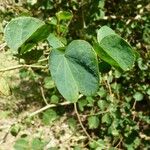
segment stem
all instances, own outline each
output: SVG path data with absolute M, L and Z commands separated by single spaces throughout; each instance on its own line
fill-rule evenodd
M 76 103 L 74 103 L 74 109 L 78 119 L 79 123 L 85 134 L 88 138 L 90 140 L 94 142 L 98 145 L 101 146 L 98 142 L 93 139 L 92 138 L 88 133 L 83 125 L 82 121 L 81 120 L 80 116 L 77 109 Z
M 119 145 L 119 148 L 121 143 L 123 139 L 124 138 L 121 138 L 118 143 L 115 147 L 116 148 L 118 148 Z
M 28 65 L 24 64 L 26 65 L 19 65 L 11 67 L 6 68 L 4 69 L 0 69 L 0 72 L 4 72 L 17 69 L 22 68 L 39 68 L 44 69 L 48 67 L 46 66 L 32 65 Z
M 42 86 L 40 86 L 40 89 L 42 97 L 46 105 L 48 105 L 48 103 L 44 93 L 44 90 Z
M 63 103 L 55 104 L 49 104 L 42 108 L 32 113 L 28 116 L 26 117 L 32 117 L 50 108 L 56 107 L 59 106 L 63 106 L 73 104 L 69 102 L 61 102 Z
M 45 110 L 53 107 L 62 106 L 69 105 L 73 103 L 66 101 L 68 102 L 64 102 L 57 104 L 49 104 L 42 108 L 32 113 L 28 116 L 26 117 L 31 117 L 37 114 L 43 112 L 41 111 L 45 111 Z M 79 95 L 79 99 L 80 98 L 84 95 Z
M 4 49 L 7 44 L 6 43 L 2 43 L 0 46 L 0 52 L 3 48 Z
M 108 89 L 111 96 L 113 96 L 110 84 L 108 80 L 108 76 L 106 81 L 108 88 Z
M 41 62 L 49 60 L 47 59 L 49 58 L 46 58 L 38 60 L 38 63 Z
M 83 130 L 86 135 L 89 139 L 89 140 L 93 140 L 88 133 L 84 127 L 80 118 L 80 116 L 77 109 L 76 103 L 74 103 L 74 109 L 76 114 L 81 127 L 82 127 Z

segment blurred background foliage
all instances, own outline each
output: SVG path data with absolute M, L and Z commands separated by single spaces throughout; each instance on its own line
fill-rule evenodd
M 3 30 L 6 24 L 13 18 L 20 16 L 31 16 L 36 17 L 45 21 L 51 26 L 51 31 L 57 35 L 64 43 L 68 43 L 74 39 L 83 39 L 88 41 L 92 44 L 96 37 L 96 32 L 102 25 L 107 25 L 113 29 L 130 43 L 136 52 L 137 59 L 133 69 L 125 73 L 121 73 L 112 68 L 106 64 L 104 64 L 105 68 L 100 68 L 101 72 L 101 82 L 98 93 L 93 97 L 84 97 L 79 100 L 78 105 L 80 112 L 83 116 L 82 120 L 86 129 L 92 137 L 96 139 L 99 144 L 91 142 L 87 145 L 88 149 L 127 149 L 132 150 L 139 149 L 146 150 L 150 149 L 150 79 L 150 0 L 70 0 L 4 0 L 0 2 L 0 36 L 1 40 L 0 43 L 3 43 Z M 48 73 L 37 69 L 32 70 L 25 69 L 21 69 L 20 74 L 23 84 L 25 79 L 30 80 L 34 80 L 37 85 L 33 89 L 40 83 L 44 88 L 45 95 L 49 103 L 60 103 L 62 98 L 56 89 L 54 83 Z M 49 51 L 46 44 L 44 45 L 40 45 L 22 56 L 22 59 L 27 63 L 31 64 L 36 62 L 41 58 L 46 58 Z M 46 124 L 48 124 L 56 119 L 61 114 L 59 108 L 54 110 L 47 110 L 43 115 L 43 119 Z M 103 114 L 99 113 L 101 111 L 107 111 Z M 75 120 L 70 120 L 73 125 Z M 37 94 L 34 99 L 40 96 Z M 33 94 L 31 94 L 31 99 L 33 99 Z M 48 118 L 47 119 L 47 115 L 52 117 Z M 79 148 L 80 146 L 74 148 Z

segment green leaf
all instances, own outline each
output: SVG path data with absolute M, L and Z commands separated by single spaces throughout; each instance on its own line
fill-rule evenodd
M 97 33 L 97 39 L 99 43 L 100 43 L 103 38 L 109 35 L 114 34 L 116 33 L 112 30 L 112 29 L 107 26 L 104 26 L 100 28 Z
M 29 150 L 30 149 L 29 142 L 26 138 L 22 138 L 18 139 L 15 143 L 14 148 L 16 150 Z
M 101 139 L 100 139 L 96 141 L 89 142 L 89 146 L 90 148 L 95 149 L 99 147 L 100 148 L 101 146 L 101 150 L 104 150 L 105 146 L 105 141 L 104 141 Z
M 64 45 L 59 38 L 55 36 L 55 35 L 51 33 L 48 37 L 47 39 L 49 43 L 50 47 L 51 45 L 53 49 L 54 47 L 54 49 L 57 48 L 64 47 Z
M 136 92 L 133 96 L 133 97 L 136 101 L 140 101 L 143 100 L 143 96 L 144 97 L 142 93 L 138 92 Z
M 149 95 L 150 95 L 150 88 L 148 88 L 146 93 Z
M 93 98 L 88 96 L 87 98 L 86 96 L 86 101 L 89 103 L 86 105 L 90 107 L 94 106 L 94 99 Z
M 103 26 L 98 32 L 97 37 L 99 44 L 95 43 L 95 49 L 98 54 L 99 55 L 101 59 L 105 61 L 114 67 L 119 70 L 123 70 L 125 71 L 131 68 L 132 68 L 133 64 L 135 60 L 134 52 L 133 51 L 130 45 L 123 39 L 116 34 L 108 27 Z
M 56 95 L 52 95 L 51 98 L 51 103 L 53 103 L 57 104 L 59 101 L 59 97 Z
M 103 115 L 102 118 L 102 123 L 105 123 L 109 125 L 110 123 L 111 125 L 112 120 L 109 114 L 107 113 Z
M 100 122 L 98 117 L 96 116 L 90 116 L 89 118 L 88 116 L 88 121 L 89 129 L 96 129 L 99 125 Z
M 84 107 L 88 104 L 88 101 L 85 99 L 80 99 L 78 102 L 78 106 L 80 110 L 80 111 L 84 111 Z
M 36 138 L 35 137 L 32 141 L 31 146 L 32 144 L 32 150 L 43 150 L 44 149 L 44 145 L 45 145 L 40 139 Z
M 99 100 L 98 103 L 98 107 L 103 111 L 107 109 L 109 105 L 109 103 L 105 100 Z
M 12 126 L 10 131 L 13 136 L 17 136 L 17 135 L 19 132 L 21 128 L 22 127 L 18 124 L 16 124 Z
M 69 118 L 67 121 L 69 126 L 72 130 L 76 130 L 77 126 L 77 121 L 73 118 Z
M 73 16 L 71 12 L 63 11 L 58 11 L 60 12 L 56 13 L 56 15 L 59 21 L 62 20 L 71 20 Z
M 59 117 L 58 116 L 56 112 L 56 111 L 53 110 L 53 109 L 49 109 L 43 113 L 43 115 L 42 120 L 45 125 L 49 125 L 50 124 L 55 120 Z
M 99 83 L 99 76 L 97 59 L 92 47 L 88 42 L 81 40 L 75 40 L 70 43 L 66 48 L 65 52 L 58 49 L 55 49 L 51 52 L 49 60 L 49 68 L 51 72 L 52 77 L 54 80 L 58 89 L 65 99 L 66 99 L 71 102 L 75 102 L 77 101 L 79 96 L 79 92 L 83 94 L 88 96 L 92 95 L 97 91 Z
M 52 77 L 45 77 L 44 80 L 44 88 L 49 89 L 51 89 L 55 87 L 54 81 L 50 78 Z
M 102 86 L 97 93 L 101 98 L 103 98 L 107 96 L 107 93 L 106 88 L 105 90 L 103 86 Z
M 44 24 L 44 22 L 38 19 L 31 17 L 19 17 L 10 21 L 7 25 L 4 32 L 5 39 L 9 47 L 13 50 L 14 50 L 14 53 L 18 53 L 18 49 L 20 48 L 20 50 L 23 54 L 23 52 L 28 50 L 32 48 L 38 42 L 46 38 L 47 38 L 48 35 L 50 31 L 49 26 L 50 25 Z

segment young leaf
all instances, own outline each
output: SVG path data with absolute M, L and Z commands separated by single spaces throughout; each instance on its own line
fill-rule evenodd
M 43 117 L 42 120 L 45 125 L 51 124 L 52 122 L 58 118 L 58 116 L 56 112 L 56 111 L 53 110 L 53 109 L 49 109 L 43 113 Z
M 143 100 L 144 97 L 142 93 L 138 92 L 136 92 L 133 96 L 133 97 L 136 101 L 140 101 Z
M 58 49 L 55 49 L 51 52 L 49 60 L 49 68 L 51 72 L 52 77 L 54 80 L 58 89 L 65 99 L 72 102 L 76 102 L 77 101 L 79 96 L 79 92 L 85 95 L 89 95 L 89 96 L 93 94 L 97 91 L 99 82 L 99 76 L 97 59 L 92 47 L 88 42 L 81 40 L 75 40 L 68 45 L 65 52 Z
M 90 116 L 88 119 L 89 130 L 90 129 L 96 129 L 98 127 L 100 122 L 98 117 L 96 116 Z
M 31 17 L 19 17 L 10 21 L 7 25 L 4 32 L 5 39 L 9 47 L 13 50 L 14 50 L 14 53 L 18 53 L 18 50 L 20 47 L 22 52 L 26 51 L 31 48 L 38 42 L 43 39 L 47 38 L 48 35 L 50 31 L 48 25 L 44 24 L 44 22 L 38 19 Z
M 56 15 L 59 21 L 62 20 L 70 20 L 73 16 L 71 12 L 63 11 L 58 11 L 60 12 L 56 13 Z
M 107 113 L 103 115 L 102 118 L 102 123 L 105 123 L 109 125 L 111 124 L 112 120 L 109 114 Z
M 124 70 L 125 71 L 131 68 L 133 65 L 135 58 L 134 53 L 130 45 L 123 39 L 113 32 L 113 30 L 108 27 L 104 26 L 98 32 L 97 37 L 99 44 L 95 44 L 95 49 L 98 54 L 100 57 L 102 59 L 111 65 L 120 70 Z

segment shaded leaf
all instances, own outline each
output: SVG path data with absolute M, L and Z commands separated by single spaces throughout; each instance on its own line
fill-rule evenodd
M 111 69 L 111 65 L 106 62 L 103 61 L 99 63 L 99 71 L 102 73 L 108 73 Z
M 44 24 L 44 22 L 38 19 L 31 17 L 19 17 L 10 21 L 7 25 L 4 32 L 5 39 L 9 47 L 13 50 L 15 54 L 18 53 L 18 49 L 20 48 L 20 52 L 22 53 L 32 48 L 35 44 L 41 40 L 45 39 L 48 35 L 50 31 L 49 26 L 50 25 Z

